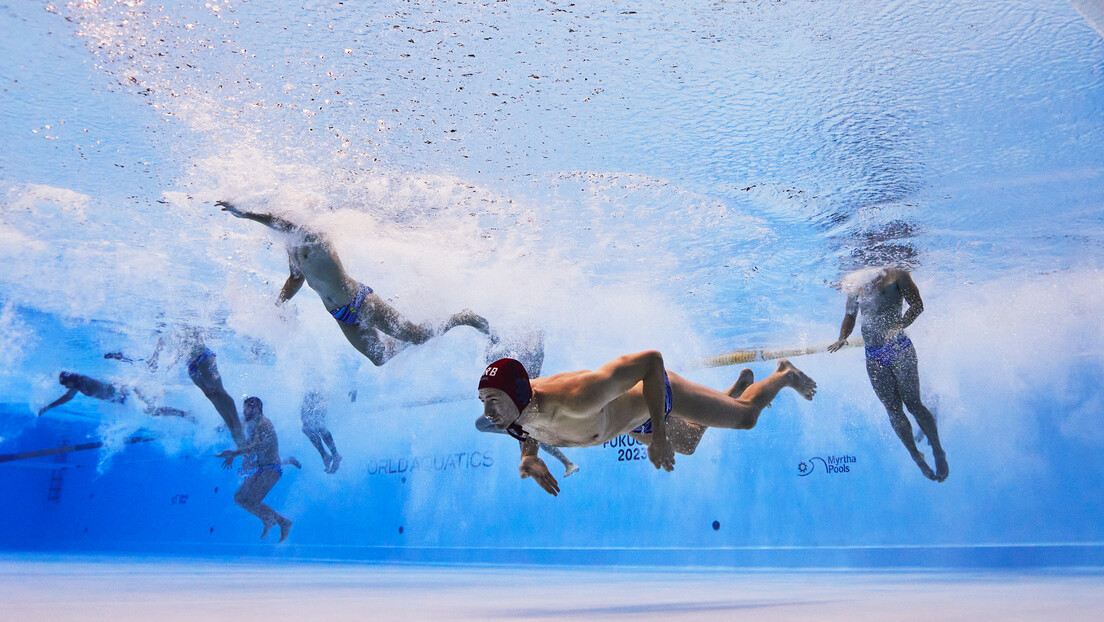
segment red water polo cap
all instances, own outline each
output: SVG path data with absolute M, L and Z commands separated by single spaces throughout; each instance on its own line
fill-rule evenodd
M 532 396 L 529 376 L 524 367 L 519 361 L 509 358 L 503 358 L 492 363 L 487 367 L 480 379 L 478 389 L 493 388 L 505 392 L 520 412 L 530 403 Z

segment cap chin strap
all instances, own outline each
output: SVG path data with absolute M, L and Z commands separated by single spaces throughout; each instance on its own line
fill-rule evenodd
M 506 428 L 506 433 L 519 441 L 524 442 L 531 436 L 517 422 L 520 418 L 520 414 L 519 417 Z

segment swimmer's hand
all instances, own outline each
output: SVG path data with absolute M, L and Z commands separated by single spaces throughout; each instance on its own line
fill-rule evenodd
M 290 457 L 282 460 L 281 464 L 286 465 L 294 466 L 298 469 L 302 469 L 302 465 L 295 457 Z
M 648 447 L 648 458 L 657 469 L 661 468 L 669 472 L 673 470 L 675 464 L 673 447 L 665 437 L 653 433 L 651 441 Z
M 550 472 L 543 460 L 536 456 L 523 456 L 519 466 L 520 477 L 523 479 L 532 477 L 545 491 L 554 496 L 558 496 L 559 490 L 558 482 Z
M 235 458 L 238 454 L 233 450 L 224 450 L 215 456 L 219 458 L 225 458 L 222 466 L 223 469 L 230 469 L 232 466 Z
M 829 353 L 833 353 L 837 351 L 847 344 L 847 339 L 840 339 L 826 348 Z
M 244 212 L 238 208 L 226 201 L 219 200 L 214 204 L 222 209 L 222 210 L 240 218 L 247 218 Z

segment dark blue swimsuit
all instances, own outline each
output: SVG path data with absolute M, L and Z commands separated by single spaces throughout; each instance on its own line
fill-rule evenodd
M 199 369 L 199 365 L 209 358 L 215 358 L 215 353 L 208 348 L 205 347 L 201 354 L 189 362 L 187 367 L 189 376 L 196 376 Z
M 359 325 L 359 313 L 362 307 L 363 300 L 368 294 L 372 294 L 373 290 L 368 286 L 362 284 L 358 284 L 358 290 L 354 300 L 342 307 L 329 311 L 332 316 L 338 321 L 344 324 L 355 326 Z
M 873 347 L 869 346 L 865 347 L 866 360 L 872 360 L 884 367 L 891 367 L 901 353 L 913 347 L 911 340 L 902 332 L 897 335 L 894 339 L 880 346 Z

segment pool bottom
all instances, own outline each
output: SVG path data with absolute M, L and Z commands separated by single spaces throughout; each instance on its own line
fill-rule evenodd
M 386 565 L 349 563 L 98 557 L 7 554 L 0 557 L 0 618 L 7 620 L 291 620 L 433 619 L 461 620 L 624 619 L 691 620 L 740 619 L 769 620 L 811 619 L 950 620 L 1005 619 L 1030 620 L 1104 620 L 1104 571 L 1098 569 L 1024 572 L 798 571 L 667 570 L 547 567 Z

